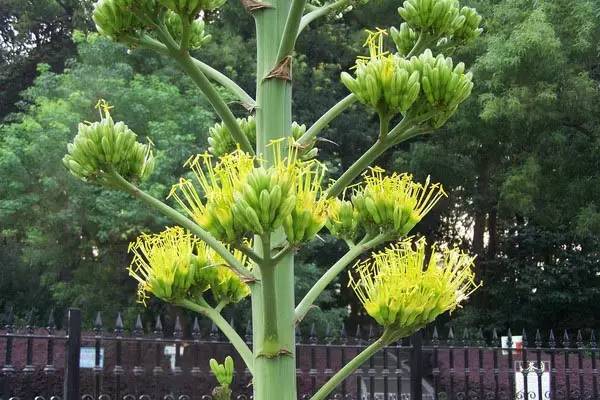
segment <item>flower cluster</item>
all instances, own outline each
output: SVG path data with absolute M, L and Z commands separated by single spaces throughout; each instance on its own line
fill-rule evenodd
M 214 251 L 203 242 L 179 227 L 171 227 L 158 234 L 143 234 L 130 244 L 129 250 L 134 255 L 129 270 L 130 275 L 138 282 L 138 295 L 139 301 L 145 303 L 149 293 L 167 302 L 175 302 L 186 299 L 199 297 L 210 288 L 214 299 L 218 303 L 235 303 L 247 296 L 250 292 L 248 287 L 224 262 Z M 245 266 L 247 262 L 246 258 L 239 252 L 234 252 L 234 256 Z
M 350 285 L 365 308 L 366 312 L 385 328 L 392 341 L 408 336 L 432 321 L 441 314 L 459 307 L 479 285 L 475 283 L 472 269 L 475 258 L 455 248 L 441 250 L 434 243 L 428 258 L 426 242 L 423 238 L 414 243 L 410 240 L 406 240 L 373 254 L 371 259 L 356 265 L 354 273 L 350 273 Z
M 205 154 L 191 158 L 187 163 L 191 168 L 195 177 L 195 181 L 184 179 L 174 186 L 170 194 L 187 212 L 197 223 L 220 240 L 231 243 L 236 243 L 248 234 L 256 234 L 261 235 L 272 232 L 282 226 L 288 233 L 290 242 L 296 243 L 312 239 L 324 224 L 324 200 L 320 198 L 324 167 L 315 161 L 304 161 L 298 160 L 296 149 L 291 145 L 287 150 L 288 157 L 282 157 L 281 140 L 272 144 L 274 159 L 272 166 L 254 166 L 259 160 L 240 150 L 221 156 L 215 165 L 212 164 L 212 156 Z M 196 184 L 200 185 L 202 197 L 196 188 Z
M 154 159 L 150 144 L 144 145 L 136 141 L 137 135 L 122 122 L 114 122 L 109 112 L 110 108 L 106 102 L 100 100 L 99 105 L 101 118 L 99 122 L 79 124 L 78 132 L 73 141 L 67 145 L 68 152 L 62 160 L 66 168 L 75 176 L 85 181 L 95 182 L 103 184 L 110 185 L 110 173 L 115 172 L 129 180 L 143 180 L 151 174 L 154 168 Z
M 331 233 L 347 240 L 354 241 L 363 229 L 368 234 L 372 236 L 382 233 L 393 238 L 398 238 L 406 235 L 435 205 L 445 194 L 441 185 L 430 183 L 429 177 L 423 185 L 413 181 L 412 176 L 407 174 L 399 174 L 385 175 L 383 169 L 376 167 L 370 169 L 365 173 L 363 182 L 353 187 L 350 201 L 333 201 L 333 205 L 330 210 L 328 227 Z

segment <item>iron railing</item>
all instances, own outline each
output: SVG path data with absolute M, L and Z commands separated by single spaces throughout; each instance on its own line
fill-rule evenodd
M 11 318 L 0 332 L 0 400 L 209 400 L 211 391 L 216 383 L 208 369 L 208 360 L 213 357 L 220 359 L 235 352 L 214 325 L 205 332 L 196 319 L 186 326 L 178 316 L 168 333 L 159 316 L 153 322 L 153 333 L 145 332 L 141 317 L 137 317 L 130 330 L 126 331 L 121 314 L 117 316 L 113 329 L 105 329 L 99 313 L 92 331 L 81 331 L 81 318 L 78 310 L 70 310 L 66 330 L 57 330 L 52 317 L 45 328 L 35 328 L 32 323 L 17 328 Z M 400 399 L 463 400 L 511 400 L 516 399 L 599 400 L 598 371 L 598 346 L 592 330 L 587 334 L 588 340 L 584 340 L 582 331 L 577 331 L 573 339 L 564 331 L 559 341 L 552 330 L 545 339 L 538 330 L 531 342 L 524 331 L 520 336 L 513 336 L 509 330 L 502 338 L 494 329 L 487 341 L 482 330 L 466 330 L 457 338 L 451 328 L 444 339 L 435 327 L 418 333 L 408 340 L 386 347 L 341 384 L 330 398 L 348 400 L 396 400 Z M 297 333 L 297 373 L 300 398 L 308 400 L 315 391 L 341 367 L 377 337 L 378 332 L 372 326 L 365 330 L 359 328 L 350 338 L 343 328 L 335 337 L 330 333 L 324 338 L 317 338 L 313 328 L 307 338 Z M 251 377 L 240 358 L 236 358 L 234 400 L 251 399 Z M 251 345 L 251 328 L 248 324 L 245 328 L 245 340 Z

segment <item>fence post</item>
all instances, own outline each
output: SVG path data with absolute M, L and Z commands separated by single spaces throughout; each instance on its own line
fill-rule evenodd
M 410 364 L 410 400 L 422 400 L 422 389 L 423 367 L 422 340 L 422 331 L 418 331 L 412 335 L 410 339 L 411 343 L 410 358 L 409 362 Z
M 80 356 L 81 334 L 81 313 L 79 309 L 70 308 L 68 312 L 68 338 L 66 344 L 64 382 L 64 400 L 80 400 Z

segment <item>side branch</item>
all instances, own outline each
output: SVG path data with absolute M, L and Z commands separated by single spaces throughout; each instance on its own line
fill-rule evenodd
M 299 28 L 298 33 L 302 32 L 310 23 L 319 18 L 326 15 L 334 9 L 344 6 L 349 0 L 338 0 L 333 2 L 317 8 L 304 15 L 301 20 Z
M 250 372 L 253 373 L 253 355 L 249 347 L 239 335 L 217 310 L 207 305 L 203 306 L 195 303 L 189 300 L 183 300 L 179 305 L 190 310 L 201 314 L 211 319 L 229 340 L 233 346 L 240 355 Z
M 314 123 L 297 141 L 298 146 L 306 145 L 312 142 L 321 131 L 325 128 L 338 116 L 345 110 L 357 101 L 355 94 L 350 94 L 333 106 Z
M 256 101 L 234 81 L 219 71 L 213 68 L 207 64 L 193 57 L 191 57 L 196 67 L 202 71 L 206 76 L 227 89 L 236 96 L 236 97 L 246 109 L 253 110 L 256 106 Z M 135 41 L 135 44 L 164 55 L 170 55 L 169 50 L 164 44 L 154 39 L 147 35 Z
M 116 172 L 112 172 L 111 175 L 117 187 L 150 206 L 156 209 L 179 225 L 188 230 L 206 243 L 218 253 L 223 258 L 230 268 L 236 272 L 243 280 L 249 283 L 256 280 L 253 274 L 244 267 L 223 244 L 198 225 L 174 209 L 157 199 L 148 194 L 129 182 Z
M 277 62 L 291 55 L 293 51 L 298 33 L 302 16 L 307 0 L 293 0 L 286 21 L 277 56 Z
M 227 128 L 228 128 L 236 142 L 240 144 L 241 149 L 251 154 L 254 154 L 254 149 L 246 136 L 241 129 L 230 109 L 210 82 L 206 76 L 198 67 L 191 56 L 173 53 L 174 56 L 184 70 L 192 79 L 205 95 Z
M 318 297 L 331 282 L 356 258 L 364 252 L 382 243 L 386 240 L 386 236 L 381 234 L 370 240 L 366 238 L 356 245 L 350 248 L 348 252 L 341 258 L 328 270 L 321 277 L 313 286 L 297 306 L 295 312 L 295 318 L 296 322 L 300 322 L 305 316 Z
M 378 351 L 388 344 L 384 337 L 386 333 L 378 339 L 360 353 L 348 363 L 332 377 L 312 396 L 310 400 L 324 400 L 335 388 L 358 368 Z

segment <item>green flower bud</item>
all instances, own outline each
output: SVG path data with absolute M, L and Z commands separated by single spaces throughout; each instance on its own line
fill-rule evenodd
M 451 57 L 445 57 L 441 54 L 434 58 L 431 51 L 428 49 L 418 57 L 412 57 L 410 61 L 411 67 L 420 73 L 422 91 L 424 96 L 416 106 L 415 114 L 425 114 L 433 111 L 435 114 L 430 122 L 433 127 L 436 128 L 444 124 L 454 113 L 460 104 L 470 96 L 473 87 L 472 76 L 471 72 L 465 73 L 465 66 L 462 62 L 454 66 Z
M 464 22 L 462 26 L 458 29 L 454 31 L 453 35 L 453 39 L 460 42 L 467 42 L 474 39 L 480 35 L 483 30 L 480 26 L 482 19 L 481 15 L 477 13 L 476 9 L 469 7 L 464 6 L 460 11 L 460 15 L 464 17 Z
M 147 21 L 144 19 L 155 17 L 159 14 L 160 9 L 155 0 L 99 0 L 94 6 L 92 18 L 96 26 L 99 33 L 109 37 L 116 41 L 129 41 L 131 38 L 139 35 L 143 29 L 147 28 Z
M 211 36 L 204 32 L 205 24 L 202 19 L 196 19 L 191 21 L 189 37 L 189 49 L 197 49 L 210 40 Z M 181 16 L 173 12 L 168 12 L 165 21 L 167 28 L 174 39 L 179 42 L 181 39 L 183 27 Z
M 335 198 L 328 201 L 327 208 L 327 220 L 326 224 L 327 228 L 332 235 L 338 238 L 352 242 L 355 242 L 361 232 L 358 212 L 354 207 L 352 202 Z
M 209 11 L 218 8 L 224 4 L 226 0 L 157 0 L 164 6 L 176 13 L 182 16 L 186 16 L 192 19 L 196 18 L 198 14 L 201 10 Z
M 408 24 L 413 30 L 426 32 L 437 38 L 450 35 L 458 29 L 461 28 L 465 21 L 465 17 L 460 14 L 458 0 L 406 0 L 398 10 L 399 14 Z
M 394 27 L 390 28 L 390 35 L 397 48 L 398 54 L 402 56 L 406 56 L 412 49 L 416 43 L 418 39 L 418 34 L 414 30 L 409 27 L 407 23 L 402 23 L 399 30 Z
M 122 122 L 114 123 L 111 117 L 106 104 L 101 104 L 104 109 L 101 121 L 88 124 L 79 124 L 77 134 L 74 139 L 73 143 L 68 144 L 67 148 L 68 152 L 63 159 L 63 164 L 73 175 L 85 181 L 94 182 L 110 185 L 110 178 L 109 173 L 113 171 L 118 173 L 127 180 L 144 180 L 152 173 L 154 166 L 154 159 L 151 148 L 151 143 L 144 145 L 136 141 L 137 135 Z

